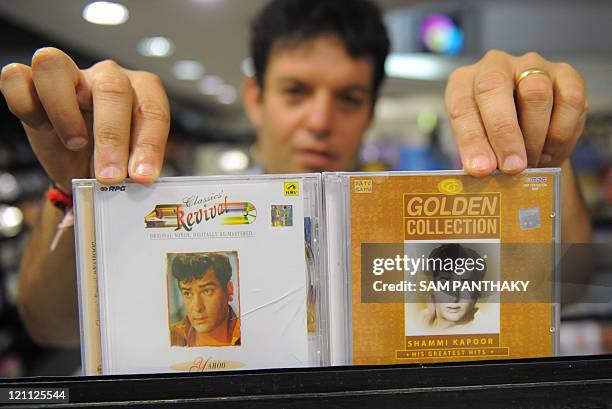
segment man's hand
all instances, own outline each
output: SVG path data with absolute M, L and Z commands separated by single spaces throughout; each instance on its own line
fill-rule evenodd
M 560 166 L 570 155 L 583 130 L 588 108 L 583 79 L 569 64 L 549 62 L 534 52 L 517 58 L 500 51 L 490 51 L 478 63 L 455 70 L 449 78 L 445 95 L 446 108 L 449 114 L 453 131 L 458 143 L 461 158 L 465 171 L 475 176 L 486 176 L 498 168 L 506 173 L 515 174 L 528 167 Z M 522 72 L 536 68 L 544 72 L 535 72 L 520 79 Z
M 31 67 L 20 64 L 9 64 L 3 68 L 0 78 L 0 88 L 12 113 L 21 120 L 33 150 L 49 176 L 65 192 L 71 192 L 71 179 L 95 177 L 102 183 L 111 184 L 120 182 L 128 176 L 138 183 L 150 183 L 158 177 L 161 170 L 170 121 L 169 104 L 160 79 L 152 73 L 126 70 L 112 61 L 101 62 L 88 69 L 80 70 L 69 56 L 56 48 L 42 48 L 33 55 Z

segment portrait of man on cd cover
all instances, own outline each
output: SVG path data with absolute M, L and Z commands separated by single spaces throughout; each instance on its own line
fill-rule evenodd
M 232 274 L 234 269 L 237 276 L 237 252 L 209 252 L 207 253 L 185 253 L 168 255 L 168 287 L 170 310 L 170 323 L 171 345 L 183 347 L 218 346 L 241 346 L 240 323 L 238 308 L 238 293 L 237 278 Z
M 455 328 L 467 328 L 473 326 L 479 314 L 477 303 L 480 293 L 473 291 L 451 291 L 439 290 L 432 293 L 425 309 L 421 311 L 420 319 L 422 324 L 432 329 L 443 330 L 451 330 Z M 459 274 L 455 271 L 447 271 L 443 269 L 435 268 L 431 271 L 433 282 L 440 283 L 444 281 L 450 282 L 458 280 L 465 281 L 480 281 L 484 277 L 487 267 L 480 255 L 474 250 L 457 243 L 448 243 L 434 249 L 429 255 L 429 259 L 473 261 L 482 260 L 484 268 L 466 269 Z

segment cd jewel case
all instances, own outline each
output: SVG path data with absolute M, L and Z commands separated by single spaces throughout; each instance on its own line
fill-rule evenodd
M 78 257 L 83 361 L 86 374 L 111 374 L 319 366 L 328 363 L 324 317 L 325 281 L 320 276 L 323 262 L 319 224 L 321 220 L 321 174 L 300 175 L 176 178 L 162 179 L 148 186 L 127 182 L 113 187 L 87 181 L 75 181 Z M 99 333 L 96 329 L 96 300 L 99 305 Z
M 514 176 L 499 174 L 483 178 L 470 177 L 459 171 L 368 173 L 325 173 L 324 177 L 327 229 L 332 364 L 379 364 L 536 357 L 550 356 L 556 354 L 558 341 L 557 254 L 555 246 L 559 239 L 559 169 L 533 169 Z
M 560 222 L 559 190 L 561 171 L 556 169 L 531 169 L 514 176 L 499 174 L 475 179 L 460 171 L 348 173 L 163 178 L 149 186 L 128 182 L 109 187 L 90 180 L 73 180 L 83 370 L 86 375 L 254 369 L 336 365 L 384 364 L 551 356 L 557 354 L 559 331 L 557 269 Z

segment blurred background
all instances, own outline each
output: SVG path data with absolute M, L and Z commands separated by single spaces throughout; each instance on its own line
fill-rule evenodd
M 386 66 L 388 77 L 377 107 L 374 125 L 369 129 L 361 154 L 362 170 L 417 170 L 450 169 L 460 167 L 442 99 L 447 76 L 455 68 L 478 61 L 488 49 L 496 48 L 517 55 L 534 50 L 550 60 L 570 62 L 586 80 L 590 109 L 586 129 L 572 158 L 595 226 L 596 240 L 606 247 L 612 240 L 612 41 L 612 2 L 591 0 L 575 1 L 461 1 L 375 0 L 384 11 L 393 49 Z M 172 124 L 164 171 L 164 176 L 240 173 L 256 165 L 256 153 L 252 146 L 255 134 L 241 107 L 241 87 L 245 77 L 253 74 L 247 46 L 250 21 L 267 0 L 123 0 L 117 3 L 64 0 L 51 1 L 22 0 L 0 2 L 0 66 L 13 62 L 29 64 L 34 50 L 46 46 L 58 47 L 72 56 L 82 69 L 108 57 L 128 68 L 152 71 L 161 77 L 171 100 Z M 0 377 L 79 374 L 80 351 L 44 349 L 35 345 L 27 336 L 16 313 L 18 263 L 31 225 L 37 220 L 42 196 L 50 184 L 30 149 L 20 125 L 0 99 Z M 595 256 L 596 271 L 581 301 L 597 299 L 601 302 L 575 302 L 564 307 L 561 343 L 561 354 L 612 353 L 612 253 L 604 250 Z

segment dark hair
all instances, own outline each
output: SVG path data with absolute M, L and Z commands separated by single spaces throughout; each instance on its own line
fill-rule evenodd
M 447 244 L 444 244 L 432 250 L 428 257 L 431 259 L 438 259 L 443 260 L 450 259 L 454 261 L 458 259 L 474 260 L 472 261 L 480 260 L 484 265 L 484 269 L 480 270 L 471 270 L 475 273 L 465 277 L 471 280 L 477 281 L 482 279 L 487 269 L 487 265 L 483 258 L 475 250 L 468 248 L 456 243 L 451 243 Z M 435 280 L 437 280 L 440 274 L 447 271 L 433 268 L 432 272 Z
M 487 264 L 478 252 L 470 248 L 465 247 L 460 244 L 454 243 L 450 243 L 448 244 L 444 244 L 432 250 L 428 257 L 431 259 L 436 259 L 443 260 L 450 259 L 454 261 L 458 259 L 471 260 L 475 262 L 478 260 L 485 266 L 482 270 L 474 269 L 464 276 L 458 277 L 454 274 L 447 278 L 454 280 L 460 279 L 475 282 L 482 280 L 488 268 Z M 434 281 L 438 281 L 441 274 L 448 274 L 447 270 L 434 268 L 432 271 Z M 480 297 L 480 291 L 473 291 L 471 294 L 472 299 L 475 300 Z M 444 292 L 448 294 L 445 290 Z
M 321 35 L 333 35 L 340 39 L 346 48 L 347 53 L 353 58 L 368 57 L 373 60 L 373 91 L 372 98 L 374 102 L 384 78 L 384 65 L 390 46 L 387 32 L 382 20 L 381 13 L 377 6 L 366 0 L 272 0 L 258 15 L 252 24 L 251 47 L 251 54 L 254 66 L 255 76 L 259 86 L 263 88 L 266 69 L 271 50 L 277 46 L 286 47 L 298 45 Z
M 179 282 L 184 281 L 190 281 L 201 278 L 211 269 L 219 281 L 224 291 L 227 289 L 227 285 L 231 278 L 232 268 L 227 256 L 217 253 L 208 253 L 204 254 L 198 253 L 187 253 L 185 254 L 178 254 L 174 259 L 171 266 L 172 274 Z

